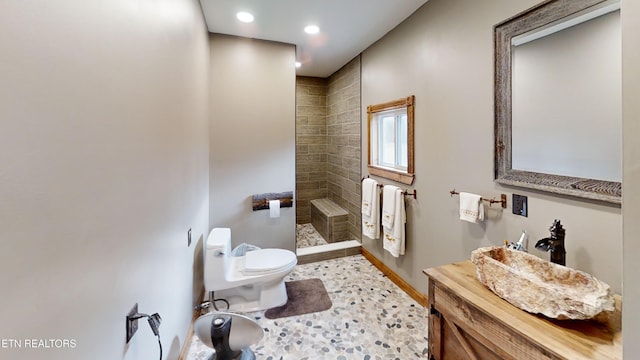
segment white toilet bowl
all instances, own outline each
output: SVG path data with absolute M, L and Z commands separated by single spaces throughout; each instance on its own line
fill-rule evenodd
M 204 284 L 206 292 L 213 293 L 211 299 L 225 299 L 229 304 L 229 310 L 233 311 L 244 312 L 263 310 L 283 305 L 287 302 L 287 295 L 284 283 L 284 277 L 290 273 L 297 263 L 296 254 L 288 250 L 280 249 L 262 249 L 247 252 L 244 256 L 231 257 L 231 233 L 229 228 L 214 228 L 210 233 L 204 247 Z

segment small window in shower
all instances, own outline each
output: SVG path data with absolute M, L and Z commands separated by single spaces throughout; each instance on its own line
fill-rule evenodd
M 413 107 L 414 96 L 368 107 L 369 173 L 407 184 L 412 184 L 414 176 L 413 161 L 413 129 L 414 111 Z

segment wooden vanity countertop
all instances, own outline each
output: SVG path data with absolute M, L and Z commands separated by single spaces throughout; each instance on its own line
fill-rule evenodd
M 592 320 L 557 320 L 538 315 L 531 314 L 512 305 L 489 290 L 477 280 L 474 265 L 471 261 L 465 261 L 423 270 L 429 279 L 448 289 L 481 311 L 490 315 L 501 325 L 526 337 L 561 358 L 572 359 L 622 359 L 621 297 L 616 295 L 616 310 L 600 322 Z M 487 333 L 486 338 L 500 335 Z

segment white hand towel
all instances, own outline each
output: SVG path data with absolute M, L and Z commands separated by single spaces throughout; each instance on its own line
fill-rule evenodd
M 377 184 L 378 184 L 376 180 L 369 178 L 367 178 L 362 181 L 362 206 L 361 210 L 362 214 L 370 217 L 372 209 L 371 204 L 372 200 L 377 193 Z
M 393 224 L 391 228 L 383 227 L 383 248 L 389 252 L 392 256 L 397 257 L 405 254 L 405 226 L 406 222 L 405 199 L 402 189 L 396 189 L 394 196 L 394 204 L 395 212 Z
M 395 213 L 396 209 L 395 198 L 397 190 L 401 190 L 397 187 L 392 185 L 385 185 L 383 189 L 382 204 L 382 227 L 392 229 L 394 222 Z
M 475 194 L 460 192 L 459 196 L 460 198 L 460 219 L 468 222 L 477 223 L 484 220 L 484 207 L 482 203 L 481 196 Z
M 362 219 L 362 229 L 363 235 L 375 240 L 380 237 L 380 208 L 379 201 L 378 182 L 373 179 L 366 179 L 364 181 L 371 180 L 372 184 L 373 193 L 369 200 L 370 215 L 366 215 L 363 210 Z M 364 190 L 364 184 L 363 186 L 363 192 Z M 363 196 L 364 198 L 364 191 Z

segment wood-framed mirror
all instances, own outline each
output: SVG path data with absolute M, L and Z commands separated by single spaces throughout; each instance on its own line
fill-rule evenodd
M 494 178 L 497 183 L 618 204 L 622 201 L 621 164 L 621 55 L 619 21 L 619 0 L 549 0 L 494 26 L 495 55 L 495 157 Z M 526 64 L 538 64 L 566 50 L 564 62 L 554 74 L 550 69 L 556 65 L 542 64 L 545 74 L 522 76 Z M 525 59 L 535 59 L 528 62 L 521 60 L 527 53 L 521 48 L 548 52 Z M 606 53 L 591 40 L 602 38 L 612 53 Z M 531 81 L 546 78 L 557 83 L 541 85 Z M 538 93 L 519 93 L 523 89 L 539 89 Z M 587 31 L 597 31 L 597 36 L 582 34 Z M 594 56 L 569 51 L 590 51 Z M 588 69 L 581 73 L 573 70 L 583 66 Z M 600 59 L 604 59 L 611 65 L 606 67 Z M 523 160 L 528 158 L 536 160 L 529 163 Z M 563 78 L 571 73 L 574 78 Z M 606 31 L 608 38 L 601 36 Z M 522 143 L 529 143 L 529 149 Z
M 411 95 L 405 98 L 368 106 L 367 110 L 368 116 L 368 170 L 371 175 L 378 176 L 405 184 L 411 185 L 414 180 L 414 108 L 415 96 Z

